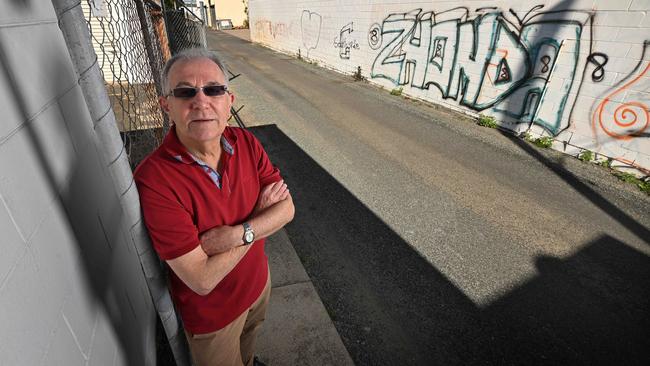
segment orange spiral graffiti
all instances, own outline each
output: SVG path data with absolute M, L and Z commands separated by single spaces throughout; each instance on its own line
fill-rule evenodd
M 644 129 L 648 126 L 649 120 L 649 116 L 648 108 L 645 104 L 638 102 L 630 102 L 622 105 L 618 107 L 615 111 L 614 115 L 615 123 L 619 126 L 624 127 L 628 127 L 633 125 L 637 122 L 638 118 L 637 110 L 636 112 L 633 107 L 639 108 L 645 117 L 645 125 L 641 128 Z M 624 122 L 619 119 L 626 120 L 631 113 L 633 119 L 628 122 Z
M 622 128 L 632 127 L 632 129 L 622 132 L 618 132 L 607 126 L 605 122 L 611 122 L 602 114 L 614 96 L 624 91 L 631 85 L 635 83 L 650 70 L 650 62 L 644 70 L 631 80 L 606 97 L 597 107 L 592 120 L 592 127 L 598 125 L 610 137 L 622 140 L 628 140 L 639 135 L 648 128 L 650 121 L 650 110 L 646 104 L 637 101 L 627 102 L 617 107 L 613 114 L 615 126 Z
M 634 105 L 643 109 L 643 104 L 639 103 L 627 103 L 620 106 L 615 110 L 614 116 L 616 124 L 622 127 L 628 127 L 632 125 L 636 122 L 638 117 L 636 112 L 628 106 Z M 633 119 L 629 122 L 621 122 L 619 119 L 619 113 L 623 119 L 627 119 L 629 114 L 633 114 Z

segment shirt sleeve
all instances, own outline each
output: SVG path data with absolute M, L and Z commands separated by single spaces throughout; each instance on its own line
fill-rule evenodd
M 197 247 L 200 243 L 198 230 L 196 226 L 193 222 L 190 213 L 172 196 L 165 194 L 160 191 L 155 190 L 145 183 L 139 182 L 137 183 L 143 215 L 154 248 L 162 260 L 169 260 L 182 256 Z
M 266 152 L 261 144 L 257 138 L 251 134 L 253 144 L 253 148 L 258 163 L 257 167 L 260 183 L 260 189 L 270 184 L 282 180 L 282 177 L 278 168 L 272 164 Z

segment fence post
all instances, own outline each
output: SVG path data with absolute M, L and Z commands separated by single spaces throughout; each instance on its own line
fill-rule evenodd
M 153 26 L 149 19 L 148 15 L 144 6 L 143 0 L 135 0 L 136 7 L 141 27 L 146 50 L 154 81 L 155 86 L 158 96 L 162 96 L 165 92 L 162 88 L 162 53 L 157 42 L 153 42 L 151 31 L 153 31 Z M 169 127 L 169 122 L 166 114 L 163 114 L 163 130 L 167 131 Z M 161 55 L 160 59 L 155 55 Z

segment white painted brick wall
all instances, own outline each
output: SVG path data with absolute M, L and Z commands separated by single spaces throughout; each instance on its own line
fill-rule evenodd
M 650 7 L 650 0 L 633 0 L 629 8 L 630 11 L 647 11 Z
M 0 263 L 0 365 L 155 365 L 155 314 L 130 231 L 134 223 L 126 223 L 121 198 L 129 186 L 115 183 L 130 171 L 115 167 L 109 172 L 104 156 L 114 154 L 115 142 L 121 145 L 116 131 L 112 141 L 98 140 L 51 3 L 10 1 L 0 3 L 0 104 L 3 116 L 0 120 L 0 231 L 2 235 L 2 253 Z M 105 143 L 113 143 L 111 151 L 104 155 Z M 123 198 L 138 199 L 131 192 Z
M 413 16 L 412 10 L 422 9 L 422 14 L 433 11 L 438 24 L 444 20 L 459 19 L 464 11 L 444 12 L 459 7 L 467 7 L 467 20 L 476 19 L 481 15 L 475 10 L 484 7 L 497 7 L 494 11 L 485 10 L 482 14 L 492 13 L 474 33 L 463 25 L 459 41 L 450 36 L 445 53 L 445 62 L 453 62 L 454 47 L 458 48 L 457 65 L 461 63 L 468 66 L 465 71 L 471 79 L 470 94 L 474 95 L 493 36 L 491 24 L 494 14 L 519 38 L 518 21 L 528 24 L 528 48 L 547 37 L 562 45 L 559 55 L 548 65 L 552 72 L 545 92 L 544 105 L 538 106 L 539 115 L 554 120 L 545 132 L 564 142 L 570 135 L 560 133 L 565 127 L 581 133 L 572 140 L 585 142 L 584 148 L 615 158 L 628 158 L 650 149 L 650 125 L 646 125 L 648 115 L 641 113 L 631 131 L 642 132 L 643 136 L 632 136 L 633 145 L 626 136 L 613 135 L 593 122 L 596 109 L 605 98 L 650 106 L 648 96 L 650 70 L 639 76 L 647 63 L 639 65 L 645 42 L 650 40 L 650 0 L 581 0 L 566 2 L 555 0 L 544 2 L 506 0 L 502 1 L 435 1 L 352 0 L 348 1 L 249 0 L 252 40 L 295 56 L 300 48 L 301 56 L 348 75 L 361 66 L 363 75 L 373 82 L 390 89 L 403 86 L 405 94 L 472 113 L 492 114 L 498 117 L 503 115 L 493 109 L 509 105 L 517 106 L 522 96 L 516 93 L 511 97 L 502 94 L 508 84 L 492 86 L 487 77 L 481 88 L 481 102 L 496 97 L 505 99 L 505 103 L 469 108 L 460 104 L 461 98 L 443 100 L 441 91 L 433 87 L 428 90 L 398 84 L 379 76 L 372 77 L 373 64 L 396 33 L 377 35 L 376 42 L 371 41 L 370 29 L 373 24 L 392 26 L 384 22 L 391 14 L 408 13 L 407 18 Z M 334 40 L 340 37 L 340 28 L 349 23 L 354 23 L 354 31 L 346 34 L 346 38 L 357 41 L 359 48 L 350 50 L 349 59 L 342 58 Z M 514 78 L 525 70 L 515 49 L 504 39 L 500 39 L 495 49 L 508 51 L 507 59 Z M 408 59 L 416 59 L 418 69 L 425 58 L 421 54 L 428 52 L 428 44 L 418 48 L 407 44 L 402 47 Z M 319 34 L 318 46 L 306 52 L 302 28 L 314 26 L 310 34 Z M 318 14 L 322 20 L 319 28 L 300 20 L 304 10 Z M 478 41 L 478 66 L 465 61 L 476 36 Z M 609 60 L 604 67 L 589 61 L 590 52 L 604 54 Z M 645 154 L 635 162 L 639 167 L 650 170 Z M 611 95 L 638 75 L 639 80 L 619 93 Z M 534 66 L 536 75 L 544 68 L 538 55 Z M 375 70 L 399 70 L 399 66 L 381 67 L 377 61 Z M 545 6 L 523 19 L 527 12 L 540 3 Z M 282 36 L 274 37 L 268 29 L 284 29 Z M 568 101 L 564 110 L 559 110 L 563 96 Z M 389 71 L 392 79 L 399 80 L 398 71 Z M 491 79 L 496 75 L 496 65 L 489 68 Z M 448 35 L 441 30 L 434 29 L 434 35 Z M 611 116 L 604 125 L 617 123 Z M 510 8 L 517 12 L 519 19 L 509 13 Z M 401 22 L 407 26 L 405 35 L 413 22 Z M 495 56 L 489 61 L 497 63 L 501 59 Z M 546 24 L 534 26 L 529 24 L 540 21 Z M 534 56 L 534 49 L 529 49 L 529 58 Z M 646 53 L 646 60 L 650 60 L 650 48 Z M 630 90 L 637 91 L 627 98 Z M 602 57 L 596 57 L 602 63 Z

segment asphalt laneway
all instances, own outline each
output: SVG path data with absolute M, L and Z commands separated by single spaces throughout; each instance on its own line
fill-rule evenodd
M 219 32 L 208 33 L 209 47 L 219 52 L 232 72 L 242 74 L 231 82 L 244 120 L 257 134 L 284 175 L 296 203 L 296 217 L 286 230 L 353 360 L 359 365 L 546 364 L 646 364 L 650 363 L 650 198 L 633 187 L 617 180 L 604 169 L 555 152 L 542 150 L 495 130 L 481 128 L 465 117 L 393 95 L 376 87 Z

